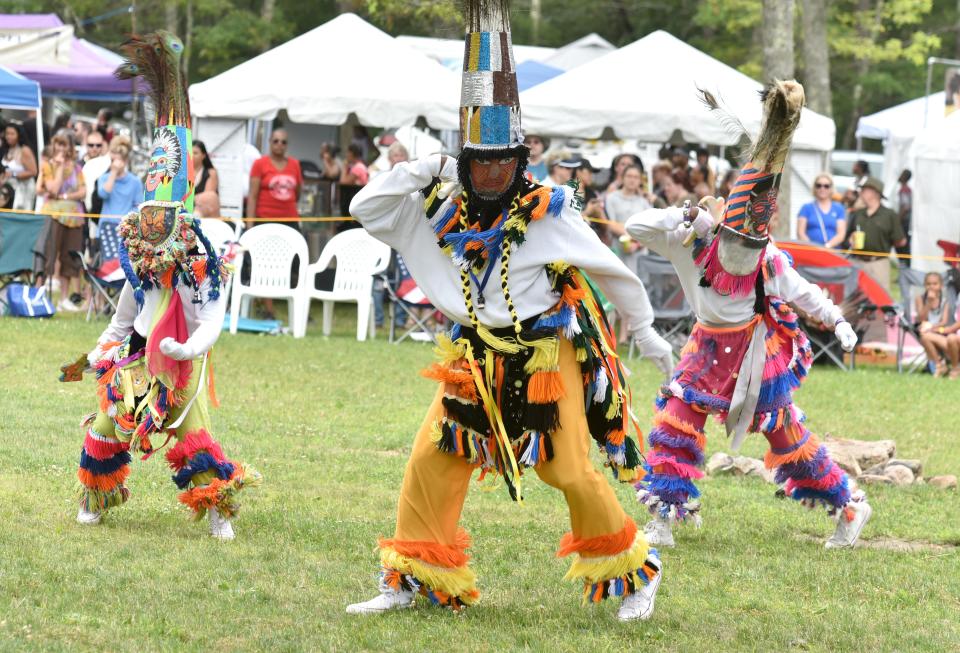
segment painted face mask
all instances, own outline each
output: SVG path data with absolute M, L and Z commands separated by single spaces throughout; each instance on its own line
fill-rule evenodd
M 518 160 L 515 156 L 495 159 L 471 159 L 470 164 L 471 187 L 481 198 L 491 200 L 498 198 L 510 188 L 515 178 L 518 165 Z
M 719 233 L 718 255 L 720 264 L 725 271 L 734 276 L 747 275 L 757 270 L 762 253 L 769 239 L 768 234 L 769 223 L 777 209 L 779 175 L 767 175 L 758 177 L 756 169 L 749 164 L 741 172 L 731 192 L 731 196 L 726 208 L 723 225 Z
M 145 182 L 145 187 L 148 192 L 154 192 L 166 180 L 171 180 L 176 177 L 181 168 L 182 148 L 175 132 L 168 129 L 158 129 L 155 133 L 156 140 L 149 164 Z

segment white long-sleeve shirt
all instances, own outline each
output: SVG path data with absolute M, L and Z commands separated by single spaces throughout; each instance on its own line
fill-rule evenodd
M 754 298 L 752 293 L 745 297 L 720 296 L 713 288 L 700 286 L 701 270 L 694 262 L 691 248 L 682 246 L 693 227 L 684 227 L 683 208 L 672 207 L 665 209 L 652 208 L 632 216 L 626 223 L 626 232 L 672 262 L 675 268 L 687 299 L 699 319 L 715 326 L 742 324 L 754 315 Z M 784 273 L 770 276 L 763 285 L 767 295 L 781 298 L 795 305 L 811 316 L 831 326 L 843 317 L 840 309 L 827 298 L 819 287 L 805 280 L 790 265 L 784 265 Z M 766 261 L 784 254 L 771 243 L 767 245 L 764 254 Z
M 441 249 L 424 212 L 424 199 L 420 192 L 435 176 L 447 180 L 456 180 L 456 159 L 449 156 L 441 172 L 439 155 L 429 158 L 398 164 L 394 169 L 375 178 L 357 194 L 351 203 L 350 211 L 370 233 L 399 252 L 417 283 L 433 304 L 449 318 L 464 325 L 470 324 L 463 296 L 459 267 Z M 588 275 L 626 318 L 628 331 L 650 326 L 655 316 L 643 285 L 599 239 L 573 206 L 572 189 L 565 188 L 565 203 L 559 217 L 547 216 L 529 224 L 524 242 L 512 248 L 509 266 L 509 289 L 520 320 L 538 315 L 557 304 L 557 299 L 545 269 L 546 264 L 561 261 L 577 267 Z M 485 307 L 474 309 L 480 322 L 490 328 L 509 327 L 512 321 L 499 285 L 499 258 L 485 290 Z M 443 215 L 450 203 L 448 199 L 437 214 Z M 472 287 L 473 296 L 477 297 L 477 287 Z
M 205 280 L 201 285 L 200 292 L 205 301 L 200 304 L 193 304 L 193 288 L 181 284 L 176 291 L 180 293 L 187 329 L 190 335 L 186 343 L 199 358 L 212 348 L 222 329 L 226 306 L 226 299 L 208 300 L 209 280 Z M 161 298 L 161 292 L 155 289 L 145 291 L 143 308 L 139 311 L 129 282 L 124 284 L 118 301 L 117 308 L 109 324 L 98 339 L 98 347 L 106 342 L 122 340 L 134 330 L 143 336 L 147 337 Z

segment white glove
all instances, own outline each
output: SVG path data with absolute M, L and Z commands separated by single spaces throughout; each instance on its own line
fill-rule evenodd
M 159 347 L 162 353 L 176 360 L 190 360 L 197 357 L 196 353 L 193 348 L 187 343 L 180 343 L 171 337 L 167 337 L 160 342 Z
M 650 359 L 663 374 L 668 377 L 672 374 L 673 368 L 672 348 L 670 344 L 659 335 L 653 328 L 648 326 L 637 331 L 634 335 L 635 342 L 639 348 L 642 355 L 646 358 Z
M 88 364 L 90 368 L 93 368 L 100 359 L 102 355 L 102 351 L 99 345 L 92 350 L 92 351 L 88 353 L 87 358 Z
M 858 342 L 858 338 L 850 324 L 845 320 L 836 324 L 835 329 L 835 336 L 839 341 L 843 350 L 847 352 L 852 352 Z

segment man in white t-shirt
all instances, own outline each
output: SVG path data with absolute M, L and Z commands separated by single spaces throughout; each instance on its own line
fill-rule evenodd
M 87 212 L 100 212 L 94 211 L 93 200 L 93 195 L 95 191 L 95 185 L 92 180 L 97 180 L 110 168 L 111 159 L 107 150 L 107 144 L 102 134 L 98 131 L 92 130 L 86 136 L 84 144 L 85 154 L 82 171 L 83 177 L 87 180 L 85 204 Z

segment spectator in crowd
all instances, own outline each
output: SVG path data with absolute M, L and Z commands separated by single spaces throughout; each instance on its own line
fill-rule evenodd
M 15 192 L 11 184 L 7 183 L 3 183 L 0 187 L 0 209 L 12 209 L 15 199 Z
M 79 120 L 73 124 L 74 134 L 74 139 L 77 145 L 78 155 L 78 160 L 85 161 L 87 156 L 86 153 L 86 146 L 87 138 L 92 130 L 91 124 L 85 121 Z
M 672 174 L 672 164 L 669 159 L 661 159 L 653 166 L 653 187 L 652 191 L 662 202 L 663 206 L 657 208 L 665 208 L 667 204 L 665 196 L 663 192 L 664 180 Z
M 202 141 L 193 141 L 193 148 L 195 183 L 195 212 L 204 217 L 220 217 L 219 181 L 218 173 Z
M 45 264 L 44 277 L 49 278 L 58 275 L 61 299 L 57 309 L 65 311 L 78 311 L 82 298 L 80 294 L 80 266 L 76 257 L 70 253 L 84 248 L 83 229 L 85 218 L 76 214 L 83 214 L 83 199 L 87 196 L 82 168 L 76 158 L 76 150 L 72 141 L 73 130 L 62 130 L 54 135 L 51 142 L 53 155 L 43 163 L 42 177 L 45 200 L 43 211 L 51 216 L 50 229 L 45 248 Z
M 528 162 L 526 170 L 533 180 L 538 182 L 547 177 L 549 173 L 544 155 L 544 152 L 549 143 L 542 137 L 538 135 L 527 135 L 524 139 L 524 143 L 529 149 L 529 153 Z
M 360 152 L 358 158 L 365 166 L 371 163 L 379 157 L 379 149 L 365 126 L 359 125 L 353 125 L 353 135 L 350 143 L 358 148 Z
M 680 184 L 688 191 L 692 190 L 690 183 L 690 164 L 689 153 L 684 148 L 676 147 L 671 154 L 671 161 L 673 165 L 673 170 L 672 175 L 675 182 Z
M 950 76 L 947 83 L 947 91 L 945 115 L 949 115 L 960 108 L 960 72 L 954 71 Z
M 621 189 L 606 193 L 604 209 L 608 220 L 607 229 L 610 233 L 613 244 L 612 248 L 630 270 L 636 274 L 641 246 L 626 235 L 624 225 L 628 218 L 653 206 L 652 197 L 643 192 L 643 178 L 641 170 L 636 166 L 630 165 L 623 171 Z
M 644 170 L 642 162 L 637 155 L 629 153 L 621 153 L 614 157 L 611 164 L 610 175 L 610 182 L 607 188 L 607 193 L 620 189 L 622 185 L 622 176 L 627 167 L 632 165 L 638 167 L 642 173 Z
M 901 222 L 901 226 L 907 241 L 903 246 L 896 248 L 897 253 L 909 255 L 910 253 L 912 236 L 912 208 L 913 204 L 912 189 L 909 184 L 912 177 L 912 172 L 908 169 L 904 169 L 898 178 L 899 185 L 897 193 L 897 199 L 898 213 Z
M 694 186 L 693 195 L 698 202 L 705 197 L 712 195 L 710 188 L 706 182 L 699 182 Z
M 341 175 L 341 164 L 339 158 L 340 149 L 333 143 L 328 142 L 322 144 L 320 149 L 322 168 L 322 176 L 324 180 L 331 182 L 339 182 Z
M 840 202 L 833 201 L 834 186 L 832 176 L 825 172 L 820 174 L 815 178 L 812 191 L 814 196 L 814 200 L 803 205 L 799 212 L 797 221 L 798 240 L 810 242 L 830 248 L 839 247 L 846 237 L 846 210 Z
M 113 117 L 111 109 L 106 108 L 102 108 L 98 111 L 95 129 L 100 132 L 108 144 L 112 139 L 114 135 L 114 129 L 109 125 Z
M 131 143 L 128 137 L 116 135 L 109 145 L 109 155 L 110 161 L 109 170 L 101 175 L 97 180 L 97 193 L 102 202 L 101 214 L 112 216 L 124 216 L 136 209 L 143 199 L 144 187 L 138 176 L 129 171 L 129 159 L 131 151 Z
M 571 158 L 579 164 L 574 170 L 574 175 L 579 187 L 579 192 L 585 204 L 591 200 L 600 197 L 597 191 L 594 187 L 594 174 L 600 170 L 595 168 L 588 159 L 579 154 L 574 154 Z
M 288 141 L 288 132 L 283 129 L 277 129 L 272 132 L 270 139 L 270 152 L 256 160 L 251 169 L 246 211 L 247 215 L 265 219 L 257 222 L 279 222 L 299 231 L 298 220 L 278 220 L 282 218 L 299 218 L 297 204 L 303 184 L 302 172 L 298 160 L 287 155 Z M 247 228 L 251 228 L 256 224 L 252 221 L 247 224 Z
M 869 163 L 864 160 L 858 160 L 853 165 L 852 169 L 855 180 L 854 183 L 854 188 L 859 191 L 860 189 L 869 177 L 870 173 Z
M 339 182 L 340 215 L 349 216 L 349 208 L 350 202 L 359 190 L 369 182 L 369 172 L 365 162 L 362 149 L 355 143 L 351 143 L 348 147 Z
M 718 189 L 718 197 L 729 198 L 730 194 L 739 172 L 737 169 L 730 169 L 724 176 Z
M 409 161 L 409 153 L 405 146 L 399 141 L 394 141 L 389 147 L 387 153 L 388 161 L 391 169 L 396 166 L 397 163 Z
M 303 185 L 303 179 L 299 161 L 287 155 L 288 141 L 288 132 L 283 129 L 276 129 L 271 133 L 269 154 L 262 156 L 253 163 L 249 177 L 249 192 L 247 198 L 246 211 L 247 215 L 266 220 L 247 221 L 247 229 L 252 228 L 258 223 L 277 222 L 300 232 L 297 205 Z M 263 299 L 265 319 L 275 319 L 273 300 L 269 298 Z
M 948 360 L 950 365 L 949 378 L 954 379 L 960 378 L 960 340 L 956 335 L 960 327 L 953 319 L 955 308 L 947 299 L 944 292 L 942 276 L 936 272 L 929 272 L 924 279 L 924 293 L 916 298 L 916 313 L 917 328 L 920 335 L 920 342 L 926 353 L 931 373 L 939 377 L 947 376 L 947 364 L 944 359 Z
M 72 114 L 68 112 L 58 114 L 52 126 L 52 131 L 55 135 L 63 130 L 73 130 L 74 126 L 72 118 Z
M 86 137 L 85 146 L 85 156 L 82 171 L 85 180 L 91 180 L 87 185 L 87 193 L 85 199 L 85 205 L 87 212 L 94 214 L 102 213 L 103 200 L 97 191 L 100 177 L 109 169 L 111 161 L 104 137 L 98 130 L 91 130 Z
M 710 165 L 709 160 L 710 155 L 709 150 L 706 146 L 701 146 L 696 149 L 697 166 L 700 170 L 703 176 L 705 182 L 708 186 L 710 190 L 710 194 L 714 193 L 717 186 L 716 173 Z
M 663 191 L 667 206 L 682 207 L 686 201 L 690 201 L 692 205 L 696 205 L 697 199 L 690 193 L 686 189 L 684 185 L 685 178 L 683 172 L 679 170 L 674 170 L 670 175 L 664 178 L 663 183 Z
M 25 136 L 22 127 L 15 123 L 8 123 L 4 130 L 4 140 L 0 160 L 3 170 L 0 174 L 0 183 L 9 183 L 15 192 L 13 209 L 24 210 L 35 210 L 36 179 L 38 172 L 37 161 L 33 151 L 25 142 Z
M 570 182 L 573 177 L 574 172 L 579 166 L 579 161 L 573 158 L 569 152 L 565 151 L 558 151 L 553 153 L 549 156 L 547 161 L 549 174 L 545 179 L 541 180 L 541 184 L 548 187 L 561 186 Z
M 890 263 L 887 256 L 893 247 L 903 246 L 906 242 L 899 216 L 891 209 L 882 205 L 883 193 L 883 183 L 878 179 L 870 177 L 862 184 L 860 195 L 865 207 L 854 211 L 850 215 L 847 231 L 852 249 L 880 253 L 880 256 L 860 255 L 855 257 L 865 271 L 886 289 L 890 290 Z
M 38 142 L 37 133 L 37 110 L 28 110 L 26 119 L 23 124 L 23 134 L 24 138 L 20 141 L 24 144 L 28 145 L 33 152 L 37 153 L 37 146 Z M 42 122 L 43 143 L 49 144 L 50 140 L 50 127 L 46 122 Z

